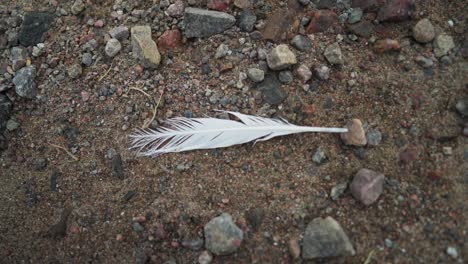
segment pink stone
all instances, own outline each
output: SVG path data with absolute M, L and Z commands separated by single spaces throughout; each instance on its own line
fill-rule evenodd
M 86 91 L 81 91 L 81 96 L 83 101 L 85 102 L 89 100 L 90 96 L 90 94 Z
M 298 67 L 297 72 L 298 76 L 305 82 L 306 82 L 311 79 L 312 75 L 310 68 L 303 64 Z
M 181 32 L 177 29 L 173 29 L 175 30 L 170 30 L 166 31 L 158 38 L 157 43 L 158 48 L 163 49 L 175 49 L 181 46 L 182 42 L 182 36 Z
M 347 125 L 348 131 L 347 133 L 343 133 L 341 134 L 341 138 L 346 145 L 361 146 L 365 146 L 367 143 L 367 138 L 366 140 L 365 132 L 362 126 L 362 122 L 358 119 L 352 119 Z
M 382 173 L 379 173 L 371 170 L 365 169 L 361 169 L 355 176 L 350 186 L 350 190 L 353 196 L 358 200 L 364 204 L 369 205 L 375 202 L 381 194 L 383 190 L 383 185 L 385 177 Z
M 210 10 L 211 9 L 219 11 L 225 11 L 230 5 L 232 1 L 233 0 L 209 0 L 207 4 L 207 6 Z
M 335 26 L 339 26 L 338 19 L 336 13 L 330 10 L 319 10 L 315 12 L 314 12 L 311 18 L 311 20 L 306 30 L 308 34 L 327 31 L 329 29 Z
M 102 28 L 104 25 L 105 24 L 103 20 L 100 19 L 98 20 L 94 23 L 94 27 L 98 28 Z
M 183 16 L 184 12 L 184 2 L 180 0 L 177 0 L 175 3 L 170 5 L 166 11 L 167 15 L 171 17 L 179 17 Z

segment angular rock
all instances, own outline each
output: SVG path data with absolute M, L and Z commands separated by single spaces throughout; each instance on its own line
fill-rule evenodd
M 109 39 L 105 47 L 105 52 L 108 57 L 112 58 L 118 54 L 122 48 L 122 46 L 120 42 L 116 39 L 112 38 L 110 39 Z
M 250 68 L 249 70 L 248 68 L 247 76 L 254 82 L 260 82 L 264 80 L 264 71 L 261 70 L 257 68 Z
M 78 64 L 72 64 L 72 65 L 68 67 L 67 71 L 70 78 L 75 79 L 76 79 L 81 76 L 82 72 L 82 67 Z
M 415 40 L 421 43 L 427 43 L 431 41 L 435 38 L 435 30 L 432 24 L 429 19 L 425 18 L 419 21 L 413 28 L 413 36 Z
M 348 185 L 346 182 L 344 183 L 342 183 L 338 184 L 332 188 L 331 193 L 330 191 L 330 196 L 334 201 L 339 199 L 344 193 Z
M 128 39 L 129 35 L 130 35 L 129 30 L 129 28 L 125 26 L 117 26 L 119 27 L 115 27 L 110 30 L 109 33 L 111 36 L 111 37 L 116 39 L 120 41 L 123 40 Z
M 16 72 L 15 76 L 13 79 L 13 83 L 15 86 L 15 90 L 17 94 L 21 97 L 27 98 L 31 99 L 35 97 L 36 93 L 36 85 L 35 81 L 36 73 L 36 68 L 34 65 L 30 65 L 32 66 L 25 67 Z
M 385 5 L 381 7 L 379 11 L 377 16 L 377 20 L 382 21 L 389 21 L 394 22 L 403 21 L 411 18 L 411 15 L 415 8 L 415 0 L 389 0 Z
M 468 98 L 464 98 L 466 99 L 462 99 L 457 102 L 455 107 L 458 112 L 463 116 L 468 117 Z
M 359 146 L 365 146 L 367 143 L 367 141 L 364 129 L 363 129 L 361 121 L 358 119 L 352 119 L 347 125 L 348 131 L 349 132 L 340 134 L 341 138 L 346 145 Z
M 318 147 L 312 158 L 312 161 L 319 165 L 325 162 L 327 158 L 325 152 L 324 153 L 320 147 Z
M 198 260 L 198 264 L 210 264 L 212 262 L 213 258 L 211 254 L 207 251 L 204 251 L 199 255 Z
M 81 62 L 82 64 L 89 67 L 93 62 L 93 58 L 91 57 L 93 57 L 91 53 L 85 53 L 82 55 Z
M 446 34 L 439 34 L 434 40 L 434 44 L 433 42 L 434 48 L 434 53 L 436 57 L 441 57 L 445 55 L 451 50 L 455 47 L 455 45 L 452 37 Z
M 358 200 L 367 206 L 375 202 L 381 194 L 383 190 L 383 184 L 385 178 L 383 174 L 371 170 L 365 169 L 360 169 L 353 179 L 353 180 L 350 186 L 350 190 L 353 196 Z
M 363 10 L 360 8 L 353 8 L 349 10 L 348 23 L 350 24 L 354 24 L 360 21 L 363 15 Z
M 176 0 L 176 2 L 172 4 L 167 8 L 166 13 L 168 16 L 173 17 L 179 17 L 183 16 L 184 12 L 184 2 L 180 0 Z
M 12 67 L 14 71 L 16 71 L 25 66 L 26 62 L 27 53 L 25 48 L 20 47 L 13 47 L 11 50 L 11 55 Z
M 241 12 L 239 19 L 239 29 L 240 27 L 241 31 L 248 32 L 252 32 L 254 28 L 255 22 L 256 24 L 257 16 L 250 10 L 245 10 Z
M 312 44 L 310 39 L 308 37 L 301 35 L 296 35 L 291 41 L 291 45 L 295 48 L 300 51 L 307 51 L 311 49 L 312 48 Z
M 151 37 L 151 28 L 148 26 L 135 26 L 131 28 L 131 35 L 132 51 L 134 58 L 138 60 L 145 68 L 155 68 L 159 65 L 161 61 L 161 57 L 158 49 L 156 44 Z
M 309 260 L 319 258 L 323 258 L 343 256 L 351 256 L 355 255 L 355 251 L 349 239 L 338 222 L 331 217 L 324 218 L 316 218 L 309 223 L 304 234 L 302 250 L 302 256 L 305 260 Z
M 303 64 L 299 66 L 296 71 L 299 77 L 305 82 L 306 82 L 311 79 L 312 75 L 312 73 L 309 68 L 309 67 Z
M 52 14 L 40 12 L 30 12 L 26 13 L 18 35 L 18 40 L 22 46 L 31 46 L 43 42 L 43 36 L 45 32 L 47 32 L 54 20 L 54 15 Z
M 228 255 L 233 253 L 237 251 L 241 244 L 243 239 L 243 231 L 235 225 L 230 214 L 224 213 L 219 216 L 212 219 L 204 226 L 204 233 L 206 242 L 205 245 L 208 250 L 216 255 Z
M 338 43 L 333 43 L 326 47 L 324 54 L 324 55 L 329 63 L 332 64 L 336 65 L 340 65 L 344 63 L 344 61 L 342 53 Z
M 84 2 L 82 1 L 84 0 L 77 0 L 72 4 L 71 8 L 71 12 L 73 15 L 77 15 L 81 13 L 86 7 Z
M 219 11 L 225 11 L 230 5 L 232 1 L 233 0 L 209 0 L 207 4 L 207 6 L 210 10 L 211 9 Z
M 291 26 L 294 21 L 294 19 L 297 14 L 294 9 L 288 8 L 283 8 L 275 11 L 269 15 L 265 23 L 265 26 L 262 33 L 263 39 L 267 40 L 271 40 L 274 42 L 279 42 Z
M 349 25 L 347 27 L 348 31 L 358 36 L 366 38 L 369 38 L 372 34 L 374 30 L 374 25 L 369 21 L 365 20 L 355 24 Z
M 219 59 L 225 57 L 227 54 L 228 56 L 229 51 L 229 47 L 225 44 L 224 45 L 223 43 L 219 45 L 215 54 L 215 59 Z
M 330 10 L 319 10 L 315 12 L 314 12 L 311 18 L 311 20 L 306 30 L 307 33 L 309 34 L 327 31 L 329 29 L 333 27 L 337 27 L 338 25 L 338 18 L 335 12 L 334 12 Z
M 286 44 L 281 44 L 274 48 L 267 56 L 267 62 L 269 67 L 273 70 L 282 70 L 287 68 L 297 63 L 296 57 L 295 55 L 289 48 Z
M 263 98 L 264 102 L 269 104 L 272 105 L 277 105 L 283 102 L 288 96 L 288 95 L 285 90 L 281 87 L 281 83 L 278 80 L 274 74 L 267 74 L 262 82 L 257 85 L 257 87 L 262 93 Z
M 324 65 L 323 65 L 315 68 L 315 72 L 318 78 L 322 80 L 326 80 L 329 79 L 330 72 L 330 68 Z
M 181 32 L 177 29 L 172 29 L 174 30 L 170 30 L 166 31 L 158 38 L 157 43 L 158 48 L 163 49 L 169 49 L 167 50 L 175 49 L 179 48 L 182 44 L 182 36 Z
M 188 38 L 197 37 L 209 37 L 221 33 L 230 28 L 236 23 L 236 19 L 233 16 L 226 13 L 195 8 L 185 8 L 185 29 L 184 33 Z

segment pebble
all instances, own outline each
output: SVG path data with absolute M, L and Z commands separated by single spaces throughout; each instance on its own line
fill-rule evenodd
M 13 131 L 17 129 L 18 129 L 18 128 L 20 124 L 14 120 L 12 119 L 11 119 L 7 121 L 6 127 L 8 131 Z
M 330 68 L 324 65 L 323 65 L 315 68 L 315 72 L 318 78 L 322 80 L 328 80 L 330 75 Z
M 261 91 L 264 102 L 269 104 L 270 105 L 277 105 L 282 103 L 288 96 L 287 92 L 281 87 L 281 83 L 278 81 L 277 77 L 273 74 L 267 74 L 264 79 L 264 81 L 258 84 L 257 87 L 259 91 Z
M 376 146 L 380 144 L 382 140 L 382 135 L 380 131 L 376 130 L 371 130 L 367 132 L 366 135 L 367 144 L 372 146 Z
M 234 5 L 239 8 L 242 9 L 248 9 L 252 7 L 252 3 L 251 0 L 234 0 Z
M 213 258 L 213 257 L 209 252 L 205 250 L 206 251 L 204 251 L 199 255 L 198 259 L 198 263 L 201 264 L 210 264 L 212 262 Z
M 252 80 L 254 82 L 262 82 L 264 80 L 265 72 L 257 68 L 251 68 L 249 69 L 248 70 L 247 75 L 251 81 Z
M 135 26 L 131 28 L 131 37 L 132 51 L 134 58 L 140 62 L 143 67 L 152 69 L 158 67 L 161 61 L 161 56 L 155 42 L 151 36 L 151 28 L 148 26 Z
M 466 99 L 461 99 L 457 102 L 455 107 L 458 112 L 463 116 L 468 116 L 468 98 L 464 98 Z
M 26 65 L 27 51 L 22 47 L 12 47 L 10 54 L 11 52 L 10 58 L 12 63 L 12 67 L 14 71 L 16 71 L 20 69 Z
M 285 84 L 290 83 L 293 81 L 293 74 L 289 71 L 281 71 L 278 75 L 279 80 L 280 82 Z
M 80 65 L 75 63 L 76 64 L 73 64 L 67 68 L 67 72 L 70 78 L 75 79 L 76 79 L 81 76 L 82 72 L 82 67 Z
M 105 47 L 105 52 L 108 57 L 112 58 L 118 54 L 122 48 L 122 46 L 118 39 L 112 38 L 108 40 L 107 43 Z
M 184 5 L 183 1 L 179 0 L 176 0 L 175 3 L 174 3 L 170 5 L 169 6 L 166 11 L 166 14 L 171 17 L 179 17 L 183 16 L 184 12 Z
M 309 223 L 306 229 L 303 240 L 302 251 L 302 255 L 303 259 L 308 260 L 319 258 L 324 258 L 344 256 L 355 256 L 355 251 L 348 237 L 338 222 L 331 217 L 324 218 L 316 218 Z
M 185 29 L 184 33 L 188 38 L 199 37 L 209 37 L 221 33 L 230 28 L 236 23 L 235 17 L 229 14 L 222 12 L 201 9 L 197 8 L 192 8 L 190 7 L 185 9 L 185 15 L 184 19 L 185 25 Z
M 133 230 L 136 232 L 142 232 L 144 231 L 144 227 L 138 222 L 134 222 L 132 225 Z
M 117 26 L 119 27 L 115 27 L 110 30 L 109 33 L 111 36 L 111 37 L 116 39 L 120 41 L 123 40 L 128 39 L 130 35 L 129 28 L 125 26 Z
M 297 63 L 297 60 L 295 55 L 289 48 L 286 44 L 281 44 L 274 48 L 267 56 L 267 62 L 270 69 L 275 70 L 282 70 L 287 68 Z
M 334 64 L 340 65 L 344 63 L 344 61 L 342 53 L 340 47 L 338 43 L 333 43 L 326 47 L 324 54 L 324 55 L 329 63 L 336 65 Z
M 225 44 L 220 44 L 217 49 L 216 53 L 215 54 L 215 58 L 218 59 L 225 57 L 230 52 L 229 47 Z
M 26 46 L 24 47 L 35 45 L 39 43 L 43 42 L 43 36 L 45 32 L 47 32 L 54 20 L 54 15 L 49 13 L 41 12 L 29 12 L 25 14 L 24 19 L 19 32 L 17 36 L 17 39 L 21 45 Z
M 325 153 L 322 151 L 320 147 L 318 147 L 312 158 L 313 162 L 315 162 L 317 164 L 321 164 L 325 162 L 327 158 Z
M 425 57 L 421 55 L 420 55 L 415 58 L 415 62 L 421 66 L 421 67 L 426 68 L 430 68 L 434 66 L 434 62 L 429 58 Z
M 448 248 L 447 246 L 446 252 L 449 256 L 455 259 L 458 258 L 458 252 L 456 248 L 454 247 L 449 246 Z
M 346 145 L 359 146 L 365 146 L 367 143 L 365 132 L 362 126 L 362 122 L 358 119 L 353 119 L 347 124 L 348 132 L 346 133 L 342 133 L 340 134 L 341 138 Z
M 288 246 L 289 252 L 292 258 L 294 259 L 298 259 L 300 256 L 300 254 L 301 252 L 299 243 L 297 239 L 291 239 L 290 241 L 289 239 Z
M 310 39 L 308 37 L 301 35 L 296 35 L 291 41 L 291 45 L 295 48 L 300 51 L 307 51 L 311 49 L 312 48 L 312 44 Z
M 350 190 L 353 196 L 358 200 L 367 206 L 375 202 L 381 194 L 383 190 L 383 185 L 385 178 L 383 174 L 378 172 L 373 171 L 368 169 L 360 169 L 353 179 L 353 180 L 350 186 Z
M 209 0 L 207 4 L 207 6 L 210 10 L 211 9 L 219 11 L 225 11 L 230 5 L 232 1 L 233 0 Z
M 443 146 L 442 151 L 444 154 L 445 155 L 449 156 L 453 154 L 453 149 L 450 147 L 444 147 Z
M 20 70 L 16 72 L 15 76 L 12 81 L 15 86 L 15 90 L 17 94 L 21 97 L 27 98 L 31 99 L 35 97 L 36 93 L 36 85 L 35 81 L 36 75 L 36 66 L 32 65 L 20 69 Z
M 204 244 L 204 240 L 200 238 L 195 238 L 197 239 L 192 239 L 184 240 L 181 242 L 182 246 L 191 250 L 197 251 L 202 249 L 202 248 Z
M 166 31 L 158 38 L 157 43 L 158 48 L 165 49 L 175 49 L 181 46 L 182 44 L 182 35 L 179 29 L 174 29 L 172 30 L 168 30 Z
M 237 251 L 241 244 L 243 240 L 243 231 L 235 225 L 230 214 L 222 213 L 221 215 L 210 220 L 204 227 L 204 233 L 206 241 L 206 248 L 216 255 L 228 255 L 233 253 Z
M 240 15 L 239 20 L 239 29 L 240 27 L 241 31 L 248 32 L 252 32 L 254 28 L 254 26 L 257 20 L 257 16 L 250 10 L 243 10 Z
M 354 24 L 361 21 L 363 14 L 363 10 L 360 8 L 352 8 L 349 10 L 348 19 L 348 23 L 350 24 Z
M 455 47 L 455 44 L 452 37 L 446 34 L 439 34 L 435 39 L 433 44 L 434 46 L 434 53 L 436 57 L 441 57 L 447 54 L 451 50 Z
M 81 62 L 82 64 L 88 67 L 92 65 L 93 61 L 93 55 L 90 53 L 85 53 L 82 55 Z
M 303 64 L 299 66 L 296 71 L 299 77 L 305 82 L 306 82 L 311 79 L 312 75 L 312 73 L 308 66 L 307 66 Z
M 259 60 L 266 60 L 267 56 L 267 51 L 265 49 L 259 48 L 257 50 L 257 56 Z
M 388 248 L 392 248 L 393 246 L 393 241 L 390 239 L 386 238 L 384 241 L 385 246 Z
M 432 41 L 435 37 L 435 31 L 434 27 L 430 21 L 429 19 L 425 18 L 417 22 L 415 26 L 413 28 L 413 36 L 416 41 L 422 43 L 427 43 Z
M 344 193 L 347 188 L 348 184 L 348 183 L 344 182 L 346 183 L 342 183 L 338 184 L 331 189 L 330 196 L 333 201 L 338 200 Z
M 117 155 L 116 153 L 112 158 L 111 162 L 111 166 L 112 176 L 116 178 L 121 180 L 125 178 L 123 163 L 121 156 L 118 152 Z
M 77 15 L 84 11 L 84 10 L 86 7 L 83 1 L 84 0 L 77 0 L 72 4 L 71 8 L 71 12 L 73 15 Z
M 265 214 L 263 209 L 261 208 L 256 208 L 251 210 L 246 213 L 246 219 L 254 231 L 258 231 L 263 222 L 264 216 Z

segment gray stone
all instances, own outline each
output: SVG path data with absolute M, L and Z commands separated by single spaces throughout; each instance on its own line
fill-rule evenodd
M 230 214 L 224 213 L 219 216 L 212 219 L 204 226 L 204 233 L 206 241 L 205 245 L 207 249 L 216 255 L 228 255 L 233 253 L 237 251 L 241 244 L 243 239 L 243 231 L 235 225 Z
M 468 117 L 468 99 L 466 98 L 464 99 L 462 99 L 457 102 L 455 108 L 456 106 L 457 111 L 462 115 L 466 117 Z
M 218 59 L 225 57 L 227 54 L 228 56 L 229 51 L 229 47 L 225 44 L 220 44 L 217 49 L 216 53 L 215 54 L 215 58 Z
M 71 7 L 71 12 L 73 15 L 77 15 L 84 11 L 84 10 L 86 7 L 84 2 L 82 1 L 84 0 L 76 0 Z
M 322 151 L 320 147 L 318 147 L 312 158 L 313 162 L 315 162 L 317 164 L 321 164 L 325 162 L 327 158 L 325 154 L 326 153 Z
M 342 183 L 338 184 L 331 189 L 331 191 L 330 196 L 332 200 L 338 200 L 344 193 L 346 189 L 348 184 L 345 182 L 346 183 Z
M 301 35 L 297 35 L 292 39 L 291 44 L 294 48 L 295 48 L 300 51 L 307 51 L 311 49 L 312 48 L 312 44 L 309 38 L 305 36 Z
M 37 45 L 33 47 L 33 49 L 32 53 L 33 57 L 38 57 L 43 54 L 43 51 L 45 47 L 45 44 L 43 43 L 38 43 Z
M 235 17 L 226 13 L 189 7 L 185 9 L 185 29 L 184 33 L 188 38 L 197 37 L 209 37 L 221 33 L 235 25 L 236 21 Z
M 324 55 L 329 63 L 334 64 L 340 65 L 344 63 L 344 61 L 342 53 L 338 43 L 333 43 L 326 47 L 324 54 Z
M 34 98 L 36 94 L 36 85 L 35 81 L 36 73 L 36 67 L 32 65 L 31 66 L 25 67 L 16 72 L 15 76 L 13 79 L 13 83 L 15 86 L 15 90 L 17 94 L 21 97 L 28 98 Z
M 315 68 L 315 72 L 318 78 L 322 80 L 328 80 L 329 78 L 330 72 L 330 68 L 324 65 L 320 66 Z
M 376 130 L 371 130 L 366 133 L 367 144 L 372 146 L 376 146 L 380 144 L 382 140 L 382 135 L 380 131 Z
M 281 87 L 281 83 L 278 80 L 274 74 L 267 74 L 262 82 L 257 85 L 257 87 L 262 93 L 263 98 L 264 102 L 269 104 L 272 105 L 277 105 L 283 102 L 288 96 L 287 92 Z
M 306 6 L 310 4 L 310 0 L 298 0 L 298 1 L 301 5 Z
M 24 46 L 30 46 L 35 45 L 38 43 L 43 42 L 43 36 L 45 32 L 47 32 L 54 20 L 54 15 L 52 14 L 40 12 L 29 12 L 25 14 L 24 19 L 17 37 L 19 42 Z
M 108 40 L 106 45 L 105 48 L 105 52 L 108 57 L 112 58 L 118 54 L 122 48 L 122 46 L 120 42 L 116 39 L 112 38 Z
M 130 35 L 129 30 L 129 28 L 125 26 L 117 26 L 119 27 L 115 27 L 110 30 L 109 33 L 111 36 L 111 37 L 121 41 L 122 40 L 128 39 L 129 35 Z
M 290 83 L 293 81 L 293 74 L 289 71 L 282 71 L 278 73 L 279 80 L 280 82 L 285 84 Z
M 254 82 L 260 82 L 264 80 L 264 71 L 261 70 L 256 68 L 251 68 L 249 69 L 248 70 L 247 75 L 251 81 L 252 80 Z
M 324 218 L 316 218 L 309 223 L 304 234 L 302 250 L 302 256 L 305 260 L 309 260 L 319 258 L 323 258 L 345 256 L 351 256 L 355 255 L 355 251 L 349 239 L 338 222 L 331 217 Z
M 295 55 L 289 48 L 286 44 L 281 44 L 274 48 L 267 56 L 267 62 L 270 69 L 275 70 L 282 70 L 287 68 L 297 63 L 297 60 Z
M 136 26 L 131 28 L 131 34 L 132 52 L 134 57 L 146 68 L 156 68 L 160 64 L 161 60 L 161 56 L 155 41 L 151 37 L 151 28 L 148 26 Z
M 441 57 L 447 54 L 451 50 L 455 47 L 455 44 L 452 37 L 446 34 L 441 34 L 436 37 L 433 44 L 434 46 L 434 53 L 436 57 Z
M 184 12 L 184 5 L 183 1 L 179 0 L 176 0 L 175 3 L 174 3 L 170 5 L 169 6 L 166 11 L 166 14 L 171 17 L 179 17 L 183 16 Z
M 12 67 L 14 71 L 16 71 L 25 66 L 26 62 L 27 53 L 25 48 L 20 47 L 13 47 L 11 50 L 11 56 L 10 58 L 12 63 Z
M 357 23 L 357 22 L 361 21 L 363 14 L 363 10 L 360 8 L 351 8 L 349 11 L 348 19 L 348 23 L 351 24 Z
M 311 79 L 312 75 L 312 73 L 309 68 L 309 67 L 304 64 L 303 64 L 299 66 L 296 71 L 299 77 L 305 82 L 306 82 Z
M 93 57 L 92 59 L 93 55 L 90 53 L 85 53 L 82 55 L 81 62 L 82 64 L 89 67 L 93 62 Z
M 383 185 L 385 177 L 382 173 L 379 173 L 371 170 L 365 169 L 361 169 L 355 176 L 350 186 L 350 190 L 353 196 L 358 200 L 367 206 L 375 202 L 381 194 L 383 190 Z
M 259 60 L 266 60 L 267 55 L 267 51 L 266 50 L 262 48 L 258 48 L 257 51 L 257 55 Z
M 434 66 L 434 62 L 431 59 L 421 55 L 420 55 L 415 58 L 416 63 L 418 63 L 421 67 L 426 68 L 430 68 Z
M 252 32 L 257 19 L 256 15 L 250 10 L 245 10 L 241 12 L 239 19 L 239 28 L 242 30 L 240 31 L 248 32 Z
M 67 70 L 68 74 L 72 79 L 76 79 L 81 76 L 82 72 L 82 68 L 81 65 L 77 64 L 72 64 Z
M 11 119 L 7 121 L 6 127 L 8 131 L 12 131 L 16 130 L 19 126 L 19 123 L 12 119 Z
M 425 18 L 419 21 L 413 28 L 413 36 L 415 40 L 421 43 L 427 43 L 433 40 L 435 36 L 435 30 L 432 24 L 429 19 Z

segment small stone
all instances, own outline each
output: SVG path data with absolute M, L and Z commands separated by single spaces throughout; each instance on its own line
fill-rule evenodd
M 444 154 L 445 155 L 449 156 L 453 154 L 453 149 L 450 147 L 444 147 L 443 146 L 442 151 Z
M 394 22 L 403 21 L 411 18 L 411 15 L 415 8 L 415 0 L 388 0 L 385 5 L 380 8 L 377 16 L 377 20 L 382 21 L 389 21 Z
M 14 71 L 16 71 L 20 69 L 26 65 L 26 60 L 27 54 L 26 49 L 25 49 L 21 47 L 13 47 L 11 50 L 11 56 L 10 58 L 12 62 L 12 67 Z
M 123 241 L 123 235 L 121 234 L 117 234 L 116 237 L 116 241 L 120 241 L 118 242 Z
M 459 113 L 463 116 L 468 116 L 468 98 L 464 99 L 462 99 L 457 102 L 455 107 Z
M 330 68 L 324 65 L 320 66 L 315 68 L 315 72 L 318 78 L 322 80 L 328 80 L 329 78 L 330 72 Z
M 112 38 L 108 40 L 108 41 L 105 48 L 105 52 L 108 57 L 112 58 L 118 54 L 122 48 L 122 46 L 120 42 L 116 39 Z
M 334 200 L 334 201 L 339 199 L 344 193 L 346 189 L 348 184 L 345 182 L 346 183 L 342 183 L 338 184 L 331 189 L 330 197 Z
M 104 20 L 101 19 L 97 20 L 94 24 L 93 23 L 94 27 L 99 28 L 103 28 L 105 24 Z
M 18 129 L 19 125 L 19 123 L 12 119 L 11 119 L 7 121 L 6 127 L 8 131 L 13 131 L 17 129 Z
M 237 227 L 233 221 L 231 215 L 224 213 L 219 216 L 212 219 L 205 225 L 204 230 L 205 237 L 206 241 L 206 248 L 216 255 L 228 255 L 233 253 L 237 251 L 241 244 L 243 239 L 243 234 L 242 230 Z
M 379 145 L 382 140 L 382 135 L 380 131 L 376 130 L 371 130 L 367 132 L 366 135 L 367 144 L 372 146 L 376 146 Z
M 280 82 L 285 84 L 290 83 L 293 81 L 293 74 L 289 71 L 281 71 L 278 76 Z
M 338 222 L 331 217 L 324 218 L 316 218 L 309 223 L 306 229 L 303 240 L 302 253 L 303 259 L 308 260 L 319 258 L 323 258 L 343 256 L 351 256 L 355 255 L 355 251 L 349 239 Z
M 166 11 L 166 14 L 171 17 L 179 17 L 183 16 L 184 12 L 184 5 L 183 1 L 179 0 L 176 0 L 176 2 L 168 7 Z
M 338 18 L 335 12 L 330 10 L 319 10 L 314 12 L 311 18 L 311 20 L 306 30 L 307 33 L 310 34 L 322 32 L 329 30 L 331 28 L 337 27 L 339 25 L 338 20 Z
M 161 61 L 161 57 L 158 49 L 156 44 L 151 37 L 151 28 L 148 26 L 136 26 L 131 28 L 131 34 L 132 52 L 134 57 L 146 68 L 155 68 L 159 65 Z
M 123 162 L 120 154 L 116 153 L 112 158 L 111 163 L 111 169 L 113 177 L 117 178 L 122 180 L 125 177 L 124 172 Z
M 47 32 L 54 20 L 54 15 L 49 13 L 37 12 L 30 12 L 26 13 L 18 35 L 17 36 L 17 41 L 24 46 L 31 46 L 43 42 L 43 36 L 45 32 Z
M 321 149 L 319 146 L 314 154 L 312 158 L 313 162 L 315 162 L 317 164 L 321 164 L 326 161 L 327 158 L 325 154 Z
M 362 126 L 362 122 L 358 119 L 352 119 L 347 125 L 348 131 L 347 133 L 343 133 L 340 135 L 342 140 L 346 145 L 359 146 L 365 146 L 367 143 L 365 132 Z
M 349 10 L 348 23 L 350 24 L 354 24 L 360 21 L 361 21 L 363 14 L 363 10 L 359 8 L 353 8 Z
M 32 65 L 20 69 L 20 70 L 16 72 L 15 76 L 12 81 L 15 86 L 15 90 L 17 94 L 21 97 L 27 98 L 31 99 L 35 97 L 36 93 L 36 85 L 35 81 L 36 75 L 36 66 Z
M 421 67 L 426 68 L 430 68 L 434 66 L 434 62 L 429 58 L 427 58 L 421 55 L 420 55 L 415 58 L 416 63 L 418 63 Z
M 81 62 L 82 64 L 88 67 L 93 63 L 93 57 L 92 59 L 93 55 L 90 53 L 85 53 L 82 55 Z
M 221 33 L 230 28 L 236 23 L 235 17 L 226 13 L 195 8 L 190 7 L 185 9 L 185 16 L 184 20 L 185 24 L 185 29 L 184 33 L 188 38 L 197 37 L 209 37 Z
M 310 0 L 298 0 L 298 1 L 301 5 L 306 6 L 310 4 Z
M 393 241 L 390 239 L 386 238 L 384 241 L 385 246 L 388 248 L 392 248 L 393 246 Z
M 216 59 L 219 59 L 225 57 L 227 54 L 228 56 L 229 51 L 229 47 L 225 44 L 220 44 L 217 49 L 215 56 Z
M 260 82 L 264 80 L 264 71 L 261 70 L 257 68 L 250 68 L 249 70 L 248 68 L 247 76 L 254 82 Z
M 273 70 L 282 70 L 287 68 L 297 63 L 296 57 L 295 55 L 289 48 L 286 44 L 281 44 L 274 48 L 267 56 L 267 62 L 269 67 Z
M 401 48 L 401 46 L 398 40 L 390 39 L 380 39 L 382 40 L 377 40 L 374 45 L 374 48 L 377 53 L 382 53 L 392 51 L 399 51 Z
M 252 3 L 251 0 L 234 0 L 234 6 L 235 6 L 241 9 L 247 9 L 252 7 Z
M 232 1 L 233 0 L 209 0 L 207 4 L 207 6 L 210 10 L 211 9 L 219 11 L 225 11 L 230 5 Z
M 267 74 L 262 82 L 257 85 L 258 90 L 262 91 L 263 100 L 270 105 L 277 105 L 282 103 L 288 96 L 287 92 L 281 87 L 281 83 L 278 80 L 274 74 Z
M 447 246 L 446 252 L 449 256 L 455 259 L 459 258 L 458 257 L 458 252 L 456 248 L 454 247 L 449 246 L 448 248 Z
M 306 65 L 302 64 L 297 69 L 297 73 L 300 78 L 305 82 L 306 82 L 311 79 L 312 75 L 312 73 L 308 67 Z
M 372 37 L 371 36 L 374 30 L 374 25 L 369 21 L 365 20 L 358 23 L 349 25 L 348 24 L 347 28 L 350 32 L 358 36 L 366 38 Z
M 264 214 L 264 210 L 261 208 L 254 208 L 256 209 L 249 210 L 246 214 L 246 219 L 251 227 L 253 231 L 258 231 L 258 230 L 261 226 L 263 222 L 265 213 Z
M 119 27 L 115 27 L 110 30 L 109 33 L 111 36 L 111 37 L 120 41 L 123 40 L 128 39 L 130 35 L 129 28 L 125 26 L 117 26 Z
M 241 31 L 248 32 L 252 32 L 254 28 L 255 22 L 256 24 L 257 19 L 256 15 L 250 10 L 245 10 L 241 12 L 239 19 L 239 29 L 240 27 Z
M 183 240 L 181 244 L 182 244 L 182 246 L 191 250 L 197 251 L 201 249 L 202 248 L 204 244 L 204 240 L 199 238 L 195 238 L 197 239 L 193 239 Z
M 67 71 L 70 78 L 75 79 L 76 79 L 81 76 L 82 72 L 82 67 L 78 64 L 72 64 L 72 65 L 68 67 Z
M 138 222 L 134 222 L 132 225 L 133 230 L 136 232 L 142 232 L 144 231 L 144 227 Z
M 344 63 L 344 61 L 342 53 L 338 43 L 334 43 L 326 47 L 324 54 L 324 55 L 329 63 L 332 64 L 336 64 L 340 65 Z
M 33 47 L 33 49 L 32 53 L 33 57 L 38 57 L 43 54 L 43 51 L 45 47 L 45 44 L 43 43 L 38 43 L 37 45 Z
M 213 258 L 211 254 L 207 251 L 203 251 L 199 256 L 198 259 L 198 263 L 201 264 L 210 264 L 212 262 Z
M 83 1 L 84 0 L 76 0 L 71 7 L 71 12 L 73 15 L 77 15 L 84 11 L 84 10 L 86 7 Z
M 302 35 L 297 35 L 292 39 L 291 44 L 294 48 L 295 48 L 300 51 L 307 51 L 311 49 L 312 48 L 312 44 L 309 38 Z
M 441 34 L 436 37 L 433 44 L 434 46 L 434 53 L 436 57 L 441 57 L 447 54 L 451 50 L 455 47 L 455 44 L 452 37 L 446 34 Z
M 165 49 L 175 49 L 181 46 L 182 44 L 182 36 L 181 32 L 177 29 L 172 29 L 174 30 L 170 30 L 166 31 L 158 38 L 157 43 L 158 48 Z
M 435 30 L 432 24 L 429 19 L 425 18 L 419 21 L 413 28 L 413 36 L 415 40 L 421 43 L 427 43 L 433 40 L 435 36 Z
M 299 243 L 297 239 L 290 239 L 288 245 L 289 252 L 290 254 L 293 259 L 298 259 L 300 256 L 301 250 L 300 252 L 300 247 Z
M 371 170 L 365 169 L 360 169 L 354 178 L 350 186 L 350 190 L 353 196 L 358 200 L 367 206 L 375 202 L 381 194 L 383 190 L 383 184 L 385 178 L 383 174 Z

